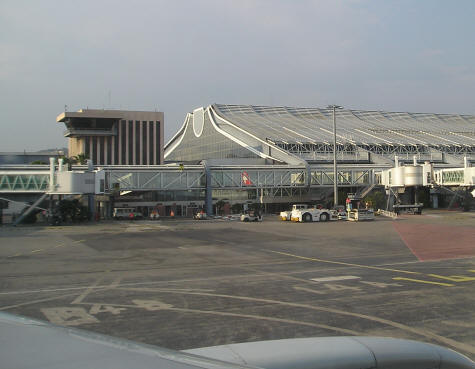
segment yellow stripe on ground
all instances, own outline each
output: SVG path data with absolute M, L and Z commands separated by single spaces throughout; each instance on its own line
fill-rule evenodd
M 440 279 L 443 279 L 448 280 L 452 282 L 460 282 L 475 281 L 475 277 L 461 276 L 459 275 L 443 276 L 435 274 L 428 274 L 428 276 Z
M 420 283 L 428 284 L 432 284 L 437 285 L 450 287 L 455 285 L 452 284 L 437 282 L 430 281 L 424 280 L 414 279 L 402 277 L 394 277 L 391 279 L 396 280 L 402 280 Z
M 418 275 L 422 273 L 417 272 L 402 270 L 379 267 L 363 265 L 343 262 L 334 261 L 308 257 L 296 255 L 284 252 L 274 251 L 268 250 L 273 253 L 274 253 L 288 256 L 305 260 L 320 262 L 325 263 L 335 264 L 362 268 L 379 270 L 395 272 L 399 273 L 412 274 Z
M 31 253 L 35 253 L 43 251 L 43 249 L 38 249 L 31 251 Z

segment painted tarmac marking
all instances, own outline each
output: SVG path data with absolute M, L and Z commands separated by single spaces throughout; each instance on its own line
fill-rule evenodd
M 122 281 L 122 277 L 119 276 L 117 277 L 111 282 L 110 287 L 112 289 L 117 288 L 120 284 L 121 279 Z
M 22 253 L 17 253 L 17 254 L 6 257 L 9 258 L 17 257 L 22 255 Z
M 59 325 L 75 326 L 84 324 L 99 323 L 99 320 L 92 315 L 87 313 L 85 309 L 80 307 L 57 307 L 53 308 L 45 308 L 39 309 L 51 323 Z
M 211 311 L 205 310 L 188 309 L 180 308 L 172 308 L 168 310 L 189 313 L 208 314 L 212 315 L 225 316 L 230 316 L 234 317 L 245 318 L 268 321 L 284 323 L 301 325 L 319 328 L 334 331 L 352 335 L 361 335 L 363 333 L 343 328 L 321 324 L 300 321 L 264 316 L 248 314 L 242 314 L 226 312 Z
M 326 283 L 321 285 L 329 290 L 336 291 L 346 290 L 361 291 L 361 288 L 354 286 L 349 286 L 333 283 Z M 402 287 L 402 285 L 398 283 L 388 283 L 369 281 L 357 281 L 370 286 L 379 288 L 396 287 Z M 292 287 L 296 290 L 308 292 L 317 294 L 324 295 L 328 293 L 328 291 L 316 290 L 309 288 L 298 286 Z
M 402 222 L 392 222 L 393 227 L 409 250 L 421 261 L 426 261 L 443 260 L 472 257 L 475 256 L 475 250 L 472 245 L 475 244 L 475 234 L 472 227 L 466 226 L 460 226 L 454 227 L 450 225 L 422 224 L 414 224 Z M 452 242 L 455 238 L 458 241 L 456 245 Z
M 326 307 L 320 306 L 274 300 L 242 296 L 238 296 L 222 294 L 205 293 L 197 292 L 180 292 L 170 290 L 172 291 L 159 291 L 177 294 L 184 294 L 205 296 L 212 297 L 218 297 L 248 301 L 260 302 L 285 306 L 304 308 L 317 311 L 322 311 L 355 317 L 384 324 L 408 332 L 437 341 L 453 348 L 471 353 L 475 353 L 475 347 L 461 342 L 456 341 L 450 338 L 444 337 L 432 332 L 427 329 L 420 329 L 379 317 Z
M 100 277 L 90 286 L 82 293 L 75 299 L 73 300 L 71 304 L 77 304 L 83 301 L 85 297 L 91 293 L 98 285 L 101 280 L 102 282 L 103 277 Z
M 270 250 L 266 250 L 269 252 L 288 256 L 305 260 L 320 262 L 325 263 L 335 264 L 361 268 L 378 270 L 389 271 L 393 272 L 409 274 L 419 275 L 422 273 L 409 271 L 394 269 L 380 267 L 363 265 L 351 263 L 341 262 L 321 259 L 301 256 L 288 253 Z
M 346 334 L 359 336 L 364 335 L 364 333 L 356 331 L 338 327 L 315 323 L 285 319 L 266 316 L 226 312 L 205 310 L 189 309 L 183 308 L 169 307 L 163 306 L 169 304 L 162 304 L 158 310 L 164 310 L 177 312 L 190 313 L 204 314 L 220 316 L 227 316 L 267 321 L 284 323 L 307 326 L 324 329 Z M 136 308 L 144 308 L 143 306 L 135 305 L 113 304 L 113 307 Z M 80 303 L 83 305 L 88 305 L 88 303 Z M 136 303 L 136 300 L 132 301 Z
M 136 301 L 135 299 L 131 301 L 136 305 L 141 308 L 143 308 L 148 311 L 156 311 L 165 309 L 169 309 L 173 307 L 173 305 L 164 303 L 160 301 L 156 300 L 141 300 L 137 299 Z
M 316 278 L 311 278 L 312 281 L 319 282 L 327 282 L 336 281 L 349 280 L 360 279 L 360 277 L 358 276 L 336 276 L 332 277 L 328 277 Z
M 84 286 L 82 287 L 71 287 L 52 289 L 30 290 L 19 291 L 1 292 L 0 291 L 0 295 L 30 294 L 52 292 L 67 291 L 82 290 L 90 288 L 90 286 Z M 116 287 L 122 287 L 142 285 L 146 285 L 160 283 L 158 282 L 139 282 L 135 283 L 130 283 L 120 284 Z M 191 292 L 195 291 L 208 292 L 213 292 L 213 289 L 201 289 L 173 289 L 179 291 L 187 291 Z M 110 288 L 110 285 L 99 285 L 93 288 L 99 290 Z M 163 290 L 168 290 L 167 288 Z
M 119 315 L 121 311 L 126 310 L 127 310 L 127 308 L 119 307 L 117 307 L 110 305 L 94 304 L 91 308 L 89 312 L 89 314 L 95 315 L 99 313 L 110 313 L 114 315 Z
M 326 292 L 312 289 L 304 287 L 296 286 L 292 287 L 296 290 L 301 291 L 313 293 L 317 294 L 322 295 L 326 294 Z
M 31 253 L 37 253 L 43 251 L 43 249 L 38 249 L 31 251 Z
M 285 279 L 291 280 L 308 283 L 313 285 L 314 283 L 307 279 L 291 276 L 285 273 L 281 273 L 262 271 L 260 270 L 255 268 L 245 267 L 241 267 L 241 269 L 248 270 L 249 270 L 266 275 L 273 276 Z
M 428 276 L 440 279 L 444 279 L 453 282 L 460 282 L 475 281 L 475 277 L 471 277 L 458 275 L 445 276 L 434 274 L 428 274 Z
M 432 284 L 442 286 L 451 287 L 455 285 L 451 284 L 444 283 L 438 282 L 436 282 L 424 280 L 407 278 L 403 277 L 394 277 L 391 279 L 396 280 L 401 280 L 419 283 L 430 284 Z
M 26 302 L 13 305 L 6 306 L 0 307 L 0 311 L 11 309 L 23 306 L 33 305 L 38 303 L 50 301 L 62 299 L 68 297 L 74 296 L 77 294 L 75 293 L 71 293 L 73 294 L 68 294 L 55 297 L 47 298 L 31 301 Z
M 347 290 L 354 291 L 361 291 L 361 288 L 357 287 L 344 285 L 333 283 L 328 283 L 323 285 L 330 290 L 335 291 L 349 291 Z
M 361 283 L 376 287 L 380 288 L 395 287 L 402 287 L 402 285 L 398 283 L 386 283 L 382 282 L 366 281 L 358 281 Z

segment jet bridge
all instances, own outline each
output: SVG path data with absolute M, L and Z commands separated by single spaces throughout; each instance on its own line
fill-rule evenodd
M 471 167 L 468 158 L 464 158 L 464 167 L 460 168 L 447 168 L 434 170 L 432 163 L 427 161 L 422 164 L 418 164 L 416 156 L 414 158 L 413 165 L 401 165 L 397 155 L 395 158 L 395 167 L 381 172 L 381 184 L 388 188 L 402 188 L 414 186 L 432 186 L 471 187 L 475 186 L 475 167 Z
M 407 207 L 413 210 L 417 208 L 419 214 L 423 204 L 418 203 L 417 192 L 417 187 L 431 187 L 431 193 L 435 198 L 439 193 L 450 192 L 455 197 L 464 198 L 457 192 L 465 190 L 467 191 L 475 187 L 475 168 L 471 167 L 467 157 L 464 158 L 464 168 L 447 168 L 434 170 L 433 164 L 427 161 L 422 164 L 418 164 L 416 155 L 414 156 L 412 165 L 401 165 L 397 155 L 395 158 L 395 167 L 381 172 L 381 183 L 386 189 L 388 196 L 387 210 L 394 206 L 394 209 Z M 413 194 L 414 204 L 405 205 L 399 204 L 393 205 L 394 202 L 398 203 L 400 195 L 407 191 L 405 189 L 411 189 Z M 437 208 L 437 199 L 433 203 Z

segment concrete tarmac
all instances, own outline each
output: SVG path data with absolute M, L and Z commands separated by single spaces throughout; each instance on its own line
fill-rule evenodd
M 125 221 L 54 227 L 38 226 L 0 227 L 0 310 L 46 320 L 56 324 L 75 327 L 174 349 L 185 349 L 231 343 L 286 338 L 346 335 L 375 335 L 414 339 L 446 346 L 475 358 L 475 213 L 432 211 L 420 216 L 404 216 L 396 220 L 378 217 L 374 222 L 354 223 L 345 221 L 301 224 L 279 221 L 277 216 L 267 217 L 260 224 L 226 220 L 195 221 L 191 220 Z

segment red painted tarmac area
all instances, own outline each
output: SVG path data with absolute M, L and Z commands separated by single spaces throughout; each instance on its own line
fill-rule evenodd
M 413 224 L 402 221 L 393 221 L 393 226 L 398 233 L 405 244 L 417 258 L 421 261 L 451 259 L 475 256 L 475 227 L 447 226 L 428 224 Z

